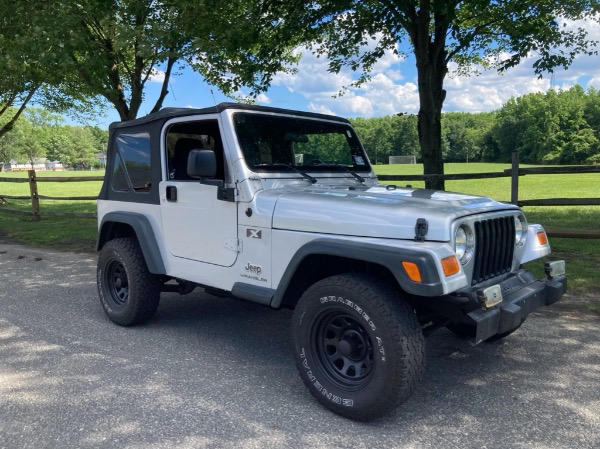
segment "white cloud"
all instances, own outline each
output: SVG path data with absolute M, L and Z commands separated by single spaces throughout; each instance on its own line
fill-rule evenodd
M 494 70 L 484 70 L 480 68 L 480 74 L 468 76 L 450 76 L 446 78 L 444 87 L 447 93 L 444 110 L 449 111 L 481 112 L 494 110 L 500 108 L 509 98 L 537 92 L 543 92 L 551 88 L 551 78 L 539 78 L 534 75 L 531 59 L 516 67 L 509 70 L 503 74 L 499 74 Z M 455 68 L 455 64 L 450 64 L 450 73 Z
M 273 101 L 264 93 L 260 93 L 256 98 L 256 101 L 261 104 L 269 104 Z
M 597 89 L 600 89 L 600 76 L 596 76 L 596 77 L 591 78 L 588 82 L 586 87 L 588 88 L 593 87 Z
M 282 73 L 275 76 L 272 83 L 273 86 L 285 86 L 289 92 L 298 92 L 305 96 L 309 96 L 316 93 L 326 93 L 330 96 L 334 95 L 340 91 L 343 87 L 352 83 L 352 72 L 348 69 L 342 69 L 341 73 L 335 74 L 328 72 L 328 61 L 324 58 L 320 58 L 305 49 L 297 73 Z
M 285 88 L 288 92 L 300 95 L 308 101 L 308 111 L 340 115 L 348 117 L 362 116 L 366 117 L 388 115 L 400 112 L 415 112 L 418 104 L 418 93 L 415 84 L 411 82 L 400 84 L 404 77 L 400 68 L 405 59 L 395 54 L 391 51 L 387 51 L 374 67 L 372 79 L 358 88 L 349 86 L 358 78 L 350 69 L 343 67 L 338 75 L 328 72 L 328 62 L 326 58 L 319 58 L 305 49 L 298 68 L 298 72 L 294 74 L 278 74 L 273 81 L 273 86 Z
M 395 114 L 399 112 L 416 113 L 419 107 L 419 100 L 414 62 L 414 58 L 399 56 L 390 51 L 385 52 L 381 59 L 375 64 L 372 79 L 359 88 L 349 87 L 357 77 L 349 68 L 342 68 L 339 74 L 328 73 L 328 62 L 326 58 L 318 58 L 308 50 L 302 48 L 303 55 L 296 74 L 279 74 L 273 81 L 273 86 L 287 90 L 285 95 L 304 98 L 307 110 L 350 117 L 369 117 Z M 546 74 L 541 78 L 535 75 L 533 65 L 535 57 L 529 57 L 518 66 L 510 69 L 501 75 L 494 70 L 485 70 L 481 67 L 476 67 L 480 75 L 446 77 L 444 88 L 448 91 L 443 110 L 448 111 L 481 112 L 499 109 L 508 99 L 531 93 L 544 92 L 551 88 L 567 89 L 579 83 L 585 87 L 600 87 L 600 57 L 579 55 L 568 70 L 556 69 L 554 75 Z M 585 27 L 591 40 L 600 40 L 600 23 L 588 21 L 575 23 L 566 23 L 567 28 Z M 345 87 L 345 95 L 334 97 Z M 450 64 L 450 74 L 456 68 L 456 64 Z M 510 55 L 506 54 L 499 57 L 506 58 Z
M 153 68 L 150 75 L 149 80 L 150 82 L 159 83 L 163 83 L 165 79 L 165 75 L 166 76 L 164 71 L 158 70 Z

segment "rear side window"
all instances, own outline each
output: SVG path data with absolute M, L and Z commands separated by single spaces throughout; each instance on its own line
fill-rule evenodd
M 113 173 L 112 188 L 116 191 L 127 191 L 131 190 L 142 193 L 151 191 L 151 175 L 150 138 L 148 133 L 123 133 L 117 135 L 115 139 L 116 147 L 117 151 L 113 163 Z

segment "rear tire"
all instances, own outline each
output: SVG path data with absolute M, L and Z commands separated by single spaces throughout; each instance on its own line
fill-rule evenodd
M 424 368 L 424 337 L 412 307 L 398 295 L 396 291 L 376 278 L 359 274 L 343 274 L 324 279 L 311 286 L 301 297 L 293 316 L 291 333 L 295 359 L 301 378 L 313 396 L 326 407 L 337 414 L 360 421 L 372 420 L 388 413 L 405 401 L 413 394 Z
M 145 322 L 153 317 L 158 307 L 160 298 L 160 277 L 149 272 L 141 249 L 136 239 L 132 238 L 120 238 L 109 241 L 102 249 L 98 260 L 97 271 L 97 284 L 100 300 L 103 308 L 108 317 L 115 323 L 122 326 L 131 326 Z

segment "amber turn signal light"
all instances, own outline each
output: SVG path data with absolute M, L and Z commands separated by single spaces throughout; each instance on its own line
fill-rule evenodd
M 546 245 L 548 242 L 547 236 L 545 232 L 543 231 L 538 231 L 537 234 L 537 238 L 540 245 Z
M 460 269 L 459 263 L 456 257 L 457 256 L 451 256 L 445 258 L 441 260 L 442 266 L 444 273 L 447 277 L 455 274 L 459 273 Z
M 408 276 L 411 280 L 411 281 L 420 283 L 422 280 L 420 272 L 418 267 L 415 263 L 411 262 L 403 261 L 402 264 Z

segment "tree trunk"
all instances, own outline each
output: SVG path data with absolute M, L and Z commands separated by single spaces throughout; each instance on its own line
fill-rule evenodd
M 444 164 L 442 152 L 441 114 L 445 93 L 443 89 L 443 74 L 439 74 L 439 69 L 426 58 L 424 61 L 417 61 L 418 86 L 420 101 L 420 109 L 418 115 L 418 134 L 422 157 L 425 179 L 425 187 L 429 189 L 445 190 L 444 175 Z
M 447 69 L 445 43 L 448 27 L 447 12 L 442 4 L 432 5 L 429 0 L 420 0 L 420 10 L 413 14 L 413 26 L 409 30 L 414 49 L 416 60 L 420 106 L 418 117 L 418 134 L 423 162 L 425 181 L 425 187 L 429 189 L 445 190 L 441 130 L 441 113 L 446 94 L 443 84 Z M 435 29 L 433 36 L 429 32 L 434 17 Z
M 0 138 L 12 130 L 17 121 L 40 86 L 36 85 L 29 90 L 27 95 L 23 101 L 21 105 L 17 111 L 10 120 L 1 127 L 0 128 Z M 7 105 L 0 113 L 1 116 L 12 104 L 12 99 Z
M 425 179 L 425 187 L 428 189 L 445 190 L 445 185 L 443 176 L 444 172 L 444 166 L 441 148 L 441 108 L 431 107 L 421 107 L 418 116 L 418 125 L 419 141 L 421 149 Z

